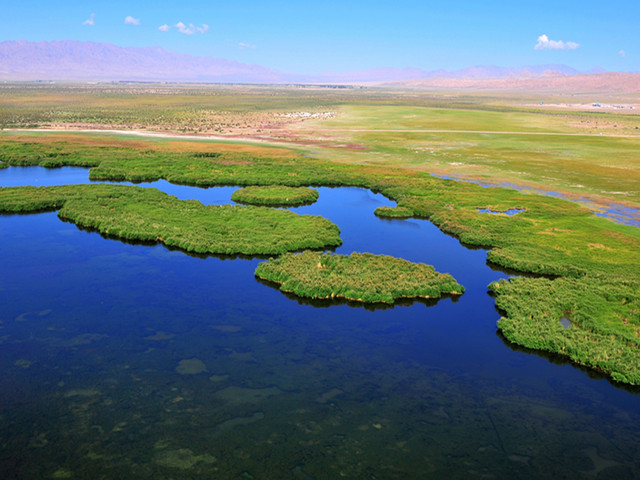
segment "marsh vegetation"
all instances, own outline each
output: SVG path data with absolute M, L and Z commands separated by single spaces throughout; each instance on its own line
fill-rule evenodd
M 255 271 L 256 277 L 278 284 L 283 292 L 290 292 L 302 297 L 315 299 L 340 298 L 367 303 L 394 303 L 397 299 L 414 298 L 434 299 L 446 295 L 461 295 L 465 289 L 450 275 L 436 272 L 433 266 L 415 263 L 385 255 L 377 255 L 355 252 L 348 256 L 315 252 L 305 252 L 298 254 L 287 254 L 260 264 Z
M 398 206 L 396 207 L 378 207 L 374 212 L 374 214 L 382 218 L 391 218 L 402 219 L 411 218 L 414 214 L 411 209 L 403 206 Z
M 270 186 L 263 186 L 261 187 L 246 187 L 235 191 L 231 196 L 231 200 L 240 203 L 252 205 L 277 206 L 296 206 L 312 204 L 318 199 L 318 191 L 310 188 L 302 187 Z
M 0 189 L 0 213 L 28 213 L 42 211 L 59 210 L 58 215 L 61 219 L 72 222 L 81 227 L 97 231 L 107 236 L 126 240 L 157 243 L 197 254 L 252 255 L 269 255 L 308 248 L 334 247 L 341 244 L 338 227 L 322 217 L 299 215 L 293 212 L 265 207 L 221 205 L 205 206 L 195 200 L 179 200 L 155 189 L 112 185 L 76 185 L 59 187 L 20 187 Z
M 549 351 L 567 356 L 577 363 L 608 373 L 618 382 L 640 385 L 640 371 L 638 367 L 638 359 L 640 355 L 640 283 L 635 279 L 611 278 L 586 276 L 578 278 L 558 278 L 554 280 L 543 278 L 515 278 L 492 283 L 489 288 L 496 296 L 496 306 L 506 313 L 497 325 L 508 340 L 532 349 Z

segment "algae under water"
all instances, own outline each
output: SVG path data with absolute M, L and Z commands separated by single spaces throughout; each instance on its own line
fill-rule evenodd
M 107 239 L 60 221 L 54 213 L 0 216 L 0 244 L 3 274 L 0 278 L 0 392 L 0 475 L 4 478 L 318 478 L 548 478 L 633 478 L 640 475 L 639 390 L 618 388 L 598 374 L 578 368 L 552 355 L 536 354 L 505 344 L 495 330 L 499 315 L 487 290 L 488 283 L 508 275 L 487 266 L 485 249 L 467 249 L 426 221 L 380 219 L 372 214 L 376 207 L 392 205 L 384 197 L 356 188 L 321 188 L 318 203 L 293 210 L 299 213 L 323 215 L 340 227 L 343 244 L 336 252 L 366 251 L 434 265 L 438 271 L 450 273 L 467 288 L 464 296 L 427 305 L 419 302 L 374 311 L 357 305 L 299 302 L 253 279 L 258 259 L 197 258 L 159 246 L 134 245 Z M 153 185 L 181 198 L 198 198 L 205 203 L 228 203 L 233 188 L 198 189 L 159 183 Z M 17 171 L 12 166 L 0 172 L 0 185 L 8 185 Z M 56 173 L 70 174 L 69 169 L 47 171 L 51 183 Z M 38 167 L 27 167 L 20 175 L 38 174 Z M 198 366 L 181 375 L 185 364 Z

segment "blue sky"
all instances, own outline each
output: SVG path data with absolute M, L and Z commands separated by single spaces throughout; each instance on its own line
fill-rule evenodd
M 481 64 L 513 67 L 553 63 L 562 63 L 584 71 L 597 66 L 616 71 L 640 71 L 640 1 L 556 1 L 538 0 L 534 2 L 506 1 L 419 1 L 403 0 L 387 1 L 369 0 L 300 2 L 288 1 L 142 1 L 80 1 L 2 0 L 0 20 L 0 40 L 71 40 L 105 42 L 123 46 L 159 46 L 177 52 L 226 58 L 294 73 L 341 72 L 383 67 L 415 67 L 429 70 L 438 68 L 455 69 Z

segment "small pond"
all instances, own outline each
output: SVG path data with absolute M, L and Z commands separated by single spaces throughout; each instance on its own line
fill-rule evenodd
M 336 251 L 383 253 L 434 265 L 438 271 L 451 273 L 467 290 L 460 299 L 409 303 L 386 309 L 298 301 L 255 279 L 256 259 L 198 258 L 157 246 L 134 245 L 107 239 L 60 221 L 54 213 L 0 216 L 1 275 L 0 280 L 0 439 L 0 472 L 3 478 L 178 478 L 271 479 L 399 478 L 635 478 L 640 476 L 640 399 L 635 391 L 618 388 L 599 375 L 574 366 L 557 357 L 523 351 L 504 342 L 495 329 L 499 315 L 486 288 L 490 282 L 510 275 L 487 266 L 485 249 L 468 249 L 424 220 L 380 220 L 372 211 L 393 202 L 368 191 L 354 188 L 321 188 L 318 203 L 293 210 L 327 217 L 341 228 L 344 244 Z M 0 170 L 0 185 L 88 183 L 87 169 L 11 168 Z M 157 182 L 151 185 L 181 198 L 195 198 L 207 204 L 229 203 L 234 188 L 200 189 Z

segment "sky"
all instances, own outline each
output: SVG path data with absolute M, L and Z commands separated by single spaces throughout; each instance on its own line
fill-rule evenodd
M 559 63 L 584 71 L 598 66 L 610 71 L 640 71 L 640 0 L 621 1 L 567 0 L 505 1 L 485 0 L 469 1 L 393 0 L 252 1 L 166 1 L 87 0 L 83 1 L 0 0 L 0 41 L 11 40 L 43 41 L 64 40 L 104 42 L 126 47 L 160 46 L 168 50 L 199 56 L 211 56 L 260 65 L 285 72 L 302 74 L 355 71 L 376 68 L 458 69 L 476 65 L 516 67 Z

